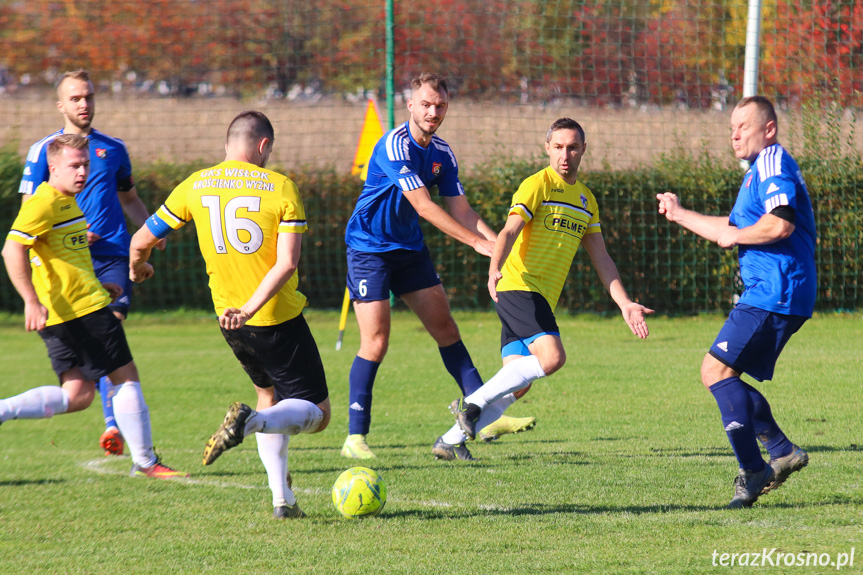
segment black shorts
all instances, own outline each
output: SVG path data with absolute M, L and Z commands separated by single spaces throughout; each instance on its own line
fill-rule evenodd
M 497 293 L 498 297 L 496 309 L 502 324 L 501 333 L 501 351 L 508 350 L 505 355 L 528 355 L 527 345 L 531 343 L 538 337 L 545 334 L 559 335 L 559 330 L 552 310 L 546 299 L 540 293 L 525 291 L 504 291 Z
M 53 369 L 59 375 L 75 366 L 79 367 L 85 380 L 96 380 L 124 366 L 133 360 L 121 322 L 107 307 L 81 317 L 59 324 L 45 327 L 39 333 L 46 345 Z
M 221 330 L 225 339 L 246 372 L 257 387 L 264 388 L 275 387 L 275 401 L 286 399 L 304 399 L 318 405 L 329 397 L 324 369 L 316 343 L 302 314 L 295 318 L 274 326 L 244 326 L 237 330 Z

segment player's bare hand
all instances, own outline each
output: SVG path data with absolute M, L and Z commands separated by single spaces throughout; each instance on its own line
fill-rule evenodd
M 632 333 L 642 339 L 648 338 L 649 330 L 645 320 L 646 315 L 654 313 L 654 310 L 644 306 L 635 302 L 630 302 L 621 310 L 624 318 Z
M 734 226 L 729 226 L 722 230 L 717 240 L 717 244 L 724 249 L 730 249 L 739 244 L 738 243 L 737 239 L 739 235 L 739 229 Z
M 166 249 L 167 243 L 167 238 L 162 238 L 155 244 L 154 248 L 160 251 L 164 251 Z
M 100 235 L 93 232 L 87 231 L 86 234 L 87 232 L 88 245 L 91 246 L 102 237 Z
M 501 271 L 497 270 L 490 270 L 489 274 L 488 287 L 489 293 L 493 301 L 496 303 L 498 302 L 498 298 L 496 289 L 496 285 L 502 277 Z
M 136 283 L 140 283 L 148 279 L 154 275 L 154 269 L 152 265 L 147 262 L 141 262 L 140 264 L 134 265 L 130 265 L 130 274 L 129 276 L 132 281 Z
M 663 193 L 655 195 L 659 203 L 658 208 L 658 213 L 666 216 L 667 220 L 674 222 L 676 219 L 677 213 L 681 208 L 678 196 L 672 193 Z
M 477 237 L 476 241 L 473 247 L 477 253 L 489 257 L 493 254 L 495 242 L 488 240 L 483 238 Z
M 41 331 L 45 327 L 48 317 L 48 311 L 46 307 L 37 301 L 36 302 L 30 303 L 25 302 L 25 327 L 27 331 Z
M 101 284 L 103 288 L 107 290 L 112 302 L 114 302 L 121 296 L 123 292 L 123 288 L 119 285 L 115 283 L 111 282 L 105 282 Z
M 221 327 L 228 330 L 238 329 L 244 326 L 251 317 L 251 315 L 241 309 L 235 308 L 226 308 L 223 313 L 219 318 L 219 322 Z

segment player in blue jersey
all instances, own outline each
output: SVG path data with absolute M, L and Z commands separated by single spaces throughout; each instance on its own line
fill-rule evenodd
M 346 230 L 348 270 L 347 283 L 359 326 L 361 344 L 350 371 L 349 433 L 341 452 L 343 456 L 364 459 L 375 457 L 365 441 L 370 428 L 373 385 L 377 371 L 387 351 L 390 329 L 390 292 L 402 299 L 419 318 L 438 346 L 446 368 L 466 394 L 483 384 L 463 343 L 449 308 L 447 297 L 424 242 L 419 223 L 421 217 L 449 236 L 471 247 L 484 256 L 491 256 L 496 235 L 470 206 L 458 176 L 458 163 L 449 145 L 435 133 L 445 118 L 449 96 L 445 79 L 435 74 L 424 74 L 412 80 L 412 95 L 407 104 L 411 119 L 387 133 L 377 142 L 370 160 L 368 176 Z M 533 426 L 534 417 L 502 422 L 510 428 L 494 432 L 518 431 Z M 430 191 L 434 186 L 444 200 L 446 210 L 431 199 Z
M 739 378 L 744 372 L 759 381 L 772 379 L 776 361 L 785 344 L 812 314 L 817 290 L 817 274 L 814 256 L 816 235 L 812 206 L 805 183 L 797 163 L 778 142 L 778 121 L 772 102 L 761 96 L 752 96 L 739 101 L 731 116 L 732 144 L 736 157 L 750 163 L 731 213 L 728 217 L 708 216 L 682 208 L 677 197 L 671 193 L 657 194 L 660 214 L 725 249 L 738 248 L 740 271 L 745 289 L 703 361 L 701 369 L 702 382 L 716 398 L 724 427 L 740 467 L 730 508 L 750 507 L 760 495 L 778 487 L 794 472 L 808 465 L 808 454 L 788 439 L 774 420 L 769 403 L 756 389 Z M 769 465 L 762 458 L 757 441 L 762 443 L 770 455 Z
M 34 144 L 29 150 L 19 190 L 25 202 L 33 194 L 38 186 L 49 179 L 47 152 L 48 144 L 61 134 L 83 135 L 89 139 L 90 175 L 84 189 L 77 197 L 77 202 L 88 223 L 88 238 L 95 271 L 101 283 L 117 283 L 123 290 L 122 295 L 108 307 L 120 321 L 125 319 L 129 309 L 132 283 L 129 279 L 129 237 L 125 215 L 139 228 L 150 214 L 135 190 L 129 156 L 125 144 L 92 128 L 91 124 L 95 113 L 95 100 L 94 87 L 86 70 L 66 72 L 57 84 L 58 108 L 65 121 L 63 128 Z M 106 428 L 99 441 L 106 455 L 120 455 L 123 451 L 123 440 L 116 423 L 111 400 L 108 393 L 110 381 L 104 376 L 99 383 Z

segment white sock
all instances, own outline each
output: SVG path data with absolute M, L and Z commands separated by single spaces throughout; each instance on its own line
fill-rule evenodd
M 502 398 L 488 405 L 484 408 L 477 424 L 476 428 L 479 432 L 485 427 L 500 418 L 506 409 L 516 401 L 514 394 L 507 394 Z M 467 440 L 467 436 L 463 432 L 457 422 L 449 431 L 442 436 L 442 440 L 446 443 L 452 445 L 456 445 Z
M 113 388 L 113 397 L 114 415 L 120 431 L 129 447 L 133 462 L 144 468 L 154 465 L 157 460 L 153 447 L 149 410 L 146 404 L 139 382 L 129 381 Z
M 463 432 L 460 426 L 456 423 L 454 426 L 443 435 L 441 437 L 442 441 L 450 445 L 457 445 L 467 440 L 466 436 Z
M 259 455 L 267 473 L 269 486 L 272 493 L 274 507 L 296 504 L 296 496 L 287 485 L 289 436 L 283 434 L 255 433 Z
M 295 435 L 316 430 L 323 417 L 323 411 L 312 403 L 306 400 L 296 399 L 284 399 L 275 405 L 255 413 L 247 420 L 244 435 L 256 433 Z
M 500 371 L 481 387 L 469 396 L 465 397 L 465 401 L 483 408 L 509 394 L 520 390 L 526 387 L 535 380 L 546 376 L 538 360 L 534 355 L 528 355 L 515 360 L 504 366 Z
M 511 393 L 489 404 L 484 408 L 476 425 L 476 430 L 479 432 L 484 428 L 498 420 L 502 416 L 506 409 L 516 401 L 515 395 Z
M 0 399 L 0 422 L 16 419 L 37 419 L 50 418 L 54 415 L 66 413 L 68 409 L 69 396 L 66 390 L 58 386 L 44 386 L 34 388 L 15 396 L 5 399 Z

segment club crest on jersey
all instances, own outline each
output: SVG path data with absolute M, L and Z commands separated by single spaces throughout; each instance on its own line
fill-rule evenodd
M 439 175 L 442 167 L 442 163 L 433 162 L 432 167 L 432 171 L 435 176 Z
M 588 200 L 584 194 L 580 195 L 580 198 L 582 205 L 586 210 L 588 206 Z
M 107 150 L 102 148 L 96 148 L 96 153 L 97 157 L 101 159 L 105 159 L 107 156 Z

